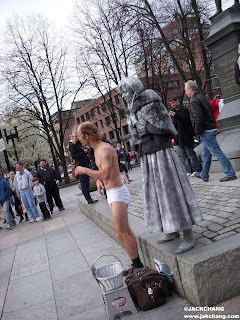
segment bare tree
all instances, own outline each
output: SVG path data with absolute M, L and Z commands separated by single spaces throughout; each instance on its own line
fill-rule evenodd
M 121 12 L 116 10 L 115 3 L 108 0 L 102 1 L 91 1 L 91 7 L 82 7 L 82 3 L 76 6 L 73 30 L 74 32 L 74 38 L 77 48 L 77 66 L 88 80 L 88 88 L 96 93 L 97 97 L 101 96 L 104 100 L 104 110 L 100 110 L 103 116 L 109 115 L 110 119 L 110 124 L 108 124 L 114 131 L 119 142 L 121 139 L 121 119 L 117 122 L 116 112 L 120 110 L 113 98 L 116 93 L 113 89 L 117 86 L 122 77 L 126 76 L 131 72 L 133 48 L 130 30 L 131 26 Z M 92 13 L 94 10 L 94 16 Z
M 158 31 L 158 41 L 164 45 L 167 53 L 165 55 L 167 59 L 171 59 L 172 63 L 184 82 L 189 79 L 187 73 L 190 73 L 192 78 L 197 81 L 200 91 L 207 86 L 200 81 L 200 73 L 205 72 L 205 77 L 207 81 L 208 94 L 210 91 L 209 66 L 206 57 L 206 52 L 201 42 L 208 34 L 203 30 L 206 25 L 208 11 L 206 5 L 203 0 L 197 2 L 192 0 L 185 1 L 173 0 L 166 1 L 164 4 L 147 0 L 131 1 L 133 0 L 124 1 L 118 0 L 119 6 L 124 13 L 132 17 L 131 21 L 135 25 L 139 25 L 139 22 L 145 23 L 147 29 L 153 29 Z M 203 64 L 199 66 L 199 61 L 200 55 L 203 60 Z M 149 55 L 148 67 L 151 63 L 151 55 Z
M 61 162 L 64 170 L 65 182 L 69 182 L 64 151 L 64 130 L 62 121 L 61 112 L 71 97 L 74 93 L 73 84 L 70 80 L 69 73 L 67 66 L 68 52 L 63 39 L 57 40 L 52 26 L 48 24 L 47 20 L 39 16 L 32 16 L 24 20 L 18 17 L 8 23 L 7 29 L 5 34 L 6 46 L 3 51 L 2 58 L 1 73 L 7 88 L 5 95 L 7 95 L 9 106 L 18 107 L 18 110 L 23 110 L 28 113 L 29 127 L 36 126 L 36 119 L 39 128 L 47 140 L 51 150 L 56 170 L 58 171 L 57 157 Z M 52 114 L 58 112 L 58 128 L 56 127 Z

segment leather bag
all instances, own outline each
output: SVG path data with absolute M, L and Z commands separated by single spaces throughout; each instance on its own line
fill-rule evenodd
M 129 292 L 132 298 L 135 303 L 140 309 L 144 311 L 152 309 L 162 305 L 167 302 L 167 296 L 171 296 L 171 289 L 172 285 L 168 279 L 165 275 L 153 269 L 150 269 L 147 267 L 138 269 L 134 268 L 131 268 L 126 276 L 125 282 L 126 282 Z

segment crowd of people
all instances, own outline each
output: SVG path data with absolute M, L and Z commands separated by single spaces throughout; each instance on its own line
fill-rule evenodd
M 126 77 L 119 83 L 119 90 L 127 105 L 127 119 L 132 145 L 140 157 L 141 165 L 145 228 L 149 232 L 163 232 L 157 243 L 161 244 L 179 238 L 182 232 L 183 241 L 175 251 L 178 255 L 193 248 L 196 244 L 192 230 L 194 224 L 200 223 L 203 219 L 187 176 L 193 176 L 208 182 L 212 155 L 221 163 L 225 175 L 220 182 L 237 179 L 235 171 L 230 162 L 222 151 L 216 139 L 219 129 L 217 122 L 221 97 L 218 93 L 211 103 L 199 92 L 195 81 L 190 80 L 185 83 L 185 92 L 190 100 L 190 111 L 181 103 L 177 97 L 171 99 L 170 103 L 172 110 L 168 111 L 157 93 L 150 89 L 144 90 L 143 85 L 138 78 Z M 69 149 L 75 168 L 74 172 L 79 178 L 83 195 L 89 205 L 98 202 L 92 198 L 89 191 L 89 177 L 96 179 L 97 189 L 101 195 L 106 197 L 112 214 L 116 236 L 122 244 L 132 261 L 132 266 L 138 268 L 143 266 L 138 253 L 136 238 L 128 223 L 127 211 L 131 200 L 129 192 L 123 182 L 127 184 L 131 181 L 127 170 L 131 169 L 129 154 L 119 143 L 113 148 L 92 122 L 81 123 L 72 133 Z M 39 221 L 40 215 L 35 200 L 37 199 L 44 219 L 48 220 L 52 218 L 53 205 L 53 198 L 60 211 L 64 210 L 56 182 L 57 178 L 55 170 L 47 165 L 46 160 L 42 160 L 34 178 L 24 167 L 20 161 L 16 165 L 17 174 L 11 171 L 9 182 L 0 178 L 0 199 L 9 228 L 13 228 L 15 224 L 10 208 L 10 197 L 15 199 L 15 208 L 21 221 L 25 220 L 22 204 L 30 216 L 30 222 Z M 194 149 L 196 140 L 202 140 L 203 148 L 203 163 L 201 167 Z M 172 141 L 181 150 L 185 165 L 183 166 L 173 147 Z
M 0 203 L 4 216 L 4 221 L 7 225 L 7 229 L 11 230 L 16 226 L 15 215 L 12 209 L 14 207 L 17 215 L 19 216 L 19 223 L 23 223 L 25 221 L 29 221 L 30 223 L 37 222 L 43 219 L 49 221 L 52 217 L 53 209 L 55 205 L 59 208 L 59 212 L 65 210 L 60 197 L 57 182 L 58 179 L 56 171 L 52 167 L 48 166 L 46 160 L 41 160 L 40 162 L 39 169 L 33 173 L 25 168 L 22 162 L 18 161 L 16 164 L 16 175 L 14 171 L 9 171 L 9 180 L 0 177 Z M 42 214 L 39 213 L 38 204 Z

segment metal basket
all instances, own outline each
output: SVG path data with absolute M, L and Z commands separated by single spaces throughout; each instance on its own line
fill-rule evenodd
M 97 280 L 98 281 L 99 281 L 106 291 L 110 291 L 118 288 L 123 286 L 123 266 L 121 262 L 116 256 L 112 255 L 100 255 L 94 262 L 92 266 L 93 271 Z M 119 261 L 100 267 L 101 268 L 96 268 L 95 264 L 101 257 L 112 256 L 118 260 Z

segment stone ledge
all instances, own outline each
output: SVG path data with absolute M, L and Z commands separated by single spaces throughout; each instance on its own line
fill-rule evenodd
M 240 287 L 239 283 L 240 275 L 240 234 L 234 235 L 226 239 L 222 239 L 217 242 L 205 245 L 198 244 L 195 248 L 190 251 L 178 256 L 174 255 L 174 251 L 182 241 L 180 239 L 160 245 L 156 244 L 161 234 L 149 234 L 144 231 L 144 221 L 134 216 L 129 215 L 129 222 L 137 238 L 140 256 L 146 265 L 154 268 L 153 257 L 162 262 L 167 263 L 174 273 L 175 285 L 175 292 L 181 296 L 185 297 L 192 303 L 197 306 L 212 306 L 229 299 L 240 294 Z M 107 204 L 100 201 L 92 205 L 88 205 L 81 195 L 79 205 L 81 212 L 91 219 L 113 238 L 116 240 L 111 214 Z

